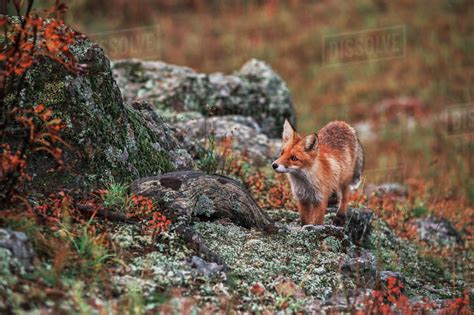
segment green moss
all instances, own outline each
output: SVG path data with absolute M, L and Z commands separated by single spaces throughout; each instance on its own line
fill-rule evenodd
M 146 128 L 144 119 L 137 114 L 134 110 L 127 108 L 127 112 L 130 122 L 135 134 L 137 141 L 136 145 L 138 150 L 132 151 L 130 154 L 130 158 L 137 167 L 140 175 L 143 176 L 154 173 L 163 173 L 173 171 L 174 167 L 167 152 L 161 147 L 158 151 L 154 146 L 159 145 L 162 140 L 150 130 Z M 144 160 L 144 156 L 149 157 Z
M 333 237 L 328 237 L 324 239 L 324 244 L 333 252 L 341 252 L 342 248 L 342 246 L 341 241 Z

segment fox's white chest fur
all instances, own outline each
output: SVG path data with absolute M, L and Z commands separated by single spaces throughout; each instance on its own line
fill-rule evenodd
M 296 199 L 301 202 L 309 204 L 316 205 L 321 202 L 323 197 L 319 187 L 318 183 L 314 183 L 310 175 L 305 172 L 306 171 L 298 170 L 295 172 L 289 173 L 288 176 L 293 194 Z

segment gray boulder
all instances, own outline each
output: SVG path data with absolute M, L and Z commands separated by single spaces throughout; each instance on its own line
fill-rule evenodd
M 439 246 L 452 246 L 461 245 L 463 241 L 461 236 L 452 223 L 444 218 L 432 216 L 429 216 L 424 218 L 416 219 L 415 223 L 417 230 L 419 236 L 422 241 L 424 241 L 430 245 Z
M 207 277 L 211 276 L 216 275 L 224 271 L 224 266 L 218 264 L 214 262 L 208 262 L 201 258 L 197 256 L 193 256 L 190 263 L 191 267 L 196 268 L 197 271 L 201 273 Z
M 367 208 L 353 208 L 348 208 L 343 228 L 345 233 L 348 237 L 351 242 L 359 246 L 363 246 L 366 241 L 371 237 L 372 229 L 372 224 L 374 217 L 372 210 Z M 326 211 L 331 214 L 336 214 L 338 208 L 330 207 Z
M 133 59 L 115 61 L 112 67 L 115 78 L 125 98 L 130 101 L 137 99 L 150 101 L 158 110 L 177 112 L 198 112 L 207 116 L 238 115 L 253 117 L 265 134 L 271 137 L 280 138 L 284 119 L 288 117 L 294 124 L 295 116 L 290 93 L 286 84 L 266 63 L 253 59 L 247 62 L 242 68 L 231 75 L 225 75 L 221 73 L 204 74 L 198 73 L 187 67 L 172 65 L 157 61 L 146 61 Z
M 380 197 L 382 197 L 386 195 L 391 195 L 399 197 L 406 197 L 408 194 L 408 189 L 403 185 L 398 183 L 392 182 L 386 182 L 388 183 L 376 184 L 370 184 L 372 183 L 367 184 L 365 188 L 364 189 L 364 193 L 369 196 L 374 195 Z
M 24 232 L 13 231 L 9 229 L 0 229 L 0 247 L 10 251 L 13 258 L 17 259 L 23 266 L 28 268 L 32 266 L 31 265 L 35 256 L 35 252 L 28 238 Z
M 347 253 L 348 255 L 347 259 L 344 262 L 341 269 L 343 273 L 352 275 L 355 274 L 359 275 L 360 279 L 359 278 L 360 283 L 368 286 L 373 285 L 375 281 L 376 273 L 377 261 L 374 255 L 369 251 L 363 248 L 354 246 L 349 249 Z
M 204 143 L 212 133 L 217 141 L 221 141 L 227 138 L 232 138 L 232 151 L 241 153 L 249 158 L 254 164 L 261 165 L 267 163 L 276 156 L 281 146 L 281 140 L 277 139 L 272 139 L 263 133 L 260 127 L 252 117 L 248 117 L 236 115 L 228 115 L 230 116 L 210 117 L 207 118 L 203 117 L 182 122 L 177 122 L 172 125 L 182 130 L 186 134 L 188 138 L 197 142 Z

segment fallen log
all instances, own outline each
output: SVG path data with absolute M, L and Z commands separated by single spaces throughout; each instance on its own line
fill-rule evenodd
M 100 218 L 109 220 L 115 222 L 119 222 L 131 224 L 136 223 L 136 220 L 134 220 L 121 213 L 101 208 L 102 209 L 97 209 L 91 206 L 76 204 L 75 206 L 82 214 L 90 217 L 94 216 Z
M 269 217 L 257 204 L 245 188 L 236 181 L 226 176 L 210 175 L 196 171 L 178 171 L 156 176 L 139 179 L 132 183 L 131 188 L 132 193 L 149 197 L 171 211 L 171 216 L 176 216 L 183 221 L 197 219 L 213 220 L 227 218 L 235 224 L 248 228 L 256 227 L 260 229 L 271 230 L 273 223 Z

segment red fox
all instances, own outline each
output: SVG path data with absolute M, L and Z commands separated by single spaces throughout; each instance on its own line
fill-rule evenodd
M 340 199 L 339 206 L 334 223 L 338 225 L 344 225 L 348 201 L 348 193 L 349 185 L 355 185 L 359 184 L 364 165 L 364 159 L 363 148 L 353 128 L 348 124 L 342 121 L 334 121 L 329 123 L 320 130 L 318 134 L 312 134 L 305 136 L 299 135 L 289 121 L 285 120 L 282 139 L 283 145 L 280 157 L 271 164 L 275 172 L 287 173 L 294 198 L 296 199 L 302 225 L 315 224 L 323 224 L 328 200 L 332 193 L 339 193 Z

